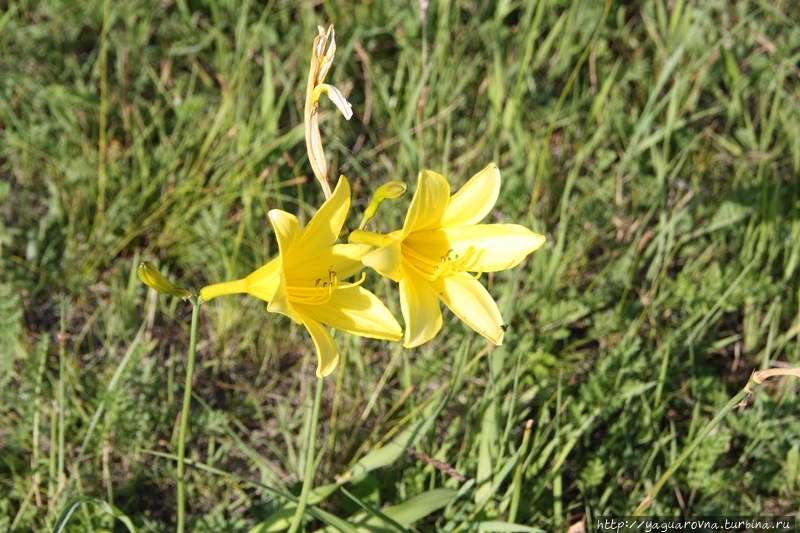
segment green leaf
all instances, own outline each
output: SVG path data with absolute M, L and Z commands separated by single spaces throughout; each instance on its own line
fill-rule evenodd
M 428 491 L 418 495 L 403 503 L 381 510 L 384 514 L 392 518 L 404 526 L 408 526 L 438 510 L 442 509 L 452 501 L 457 496 L 457 490 L 441 488 Z
M 535 533 L 543 533 L 544 530 L 529 526 L 518 524 L 499 521 L 486 521 L 472 524 L 466 528 L 469 531 L 491 532 L 500 533 L 526 532 Z
M 493 399 L 485 410 L 481 425 L 481 428 L 478 453 L 477 476 L 477 487 L 474 498 L 476 505 L 482 505 L 492 496 L 492 489 L 491 485 L 494 462 L 495 458 L 496 420 L 495 405 Z
M 285 531 L 290 525 L 296 509 L 296 503 L 293 501 L 289 501 L 273 512 L 264 520 L 251 528 L 247 533 L 263 533 Z M 339 488 L 339 484 L 327 484 L 314 489 L 309 493 L 308 504 L 313 506 L 318 504 L 324 500 Z M 320 519 L 325 520 L 325 518 Z
M 102 500 L 89 497 L 83 496 L 74 499 L 67 503 L 64 509 L 58 519 L 54 528 L 54 533 L 61 533 L 65 531 L 68 522 L 71 516 L 80 505 L 86 503 L 94 504 L 107 514 L 121 521 L 131 533 L 136 533 L 136 529 L 132 522 L 127 516 L 114 506 Z
M 378 510 L 369 508 L 368 512 L 362 513 L 351 519 L 351 523 L 357 523 L 358 530 L 369 533 L 386 532 L 398 532 L 397 525 L 405 528 L 443 508 L 453 501 L 457 496 L 458 490 L 441 488 L 425 492 L 397 505 Z M 325 531 L 337 531 L 326 527 Z

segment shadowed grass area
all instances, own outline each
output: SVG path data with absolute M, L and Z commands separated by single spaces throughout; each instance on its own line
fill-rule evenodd
M 306 157 L 302 124 L 307 69 L 317 25 L 336 24 L 338 51 L 329 79 L 347 95 L 356 115 L 348 122 L 323 101 L 321 123 L 333 173 L 346 173 L 353 187 L 352 231 L 378 185 L 397 178 L 414 188 L 418 171 L 427 167 L 447 176 L 455 190 L 492 160 L 502 170 L 503 186 L 490 222 L 520 223 L 547 235 L 548 243 L 515 270 L 481 276 L 509 324 L 503 347 L 493 348 L 446 310 L 444 330 L 434 341 L 416 349 L 337 334 L 343 364 L 325 383 L 318 445 L 321 449 L 307 531 L 323 528 L 338 515 L 359 531 L 530 531 L 497 526 L 500 521 L 560 532 L 585 518 L 630 515 L 661 476 L 757 369 L 800 367 L 800 12 L 789 2 L 612 2 L 606 19 L 602 2 L 432 1 L 423 19 L 418 7 L 386 2 L 147 2 L 81 3 L 53 0 L 0 6 L 0 467 L 0 530 L 50 531 L 74 497 L 90 497 L 68 520 L 65 531 L 123 530 L 112 514 L 126 515 L 140 531 L 172 531 L 175 523 L 175 455 L 191 307 L 178 299 L 154 296 L 135 277 L 140 260 L 154 261 L 165 275 L 196 290 L 208 283 L 243 277 L 278 253 L 266 212 L 279 207 L 307 222 L 324 199 Z M 189 531 L 285 530 L 305 467 L 307 414 L 314 391 L 314 351 L 306 330 L 244 295 L 204 304 L 187 450 Z M 800 428 L 797 378 L 768 381 L 744 409 L 727 414 L 669 480 L 647 512 L 659 515 L 780 515 L 800 507 Z M 411 195 L 379 211 L 371 229 L 394 230 L 401 225 Z M 369 272 L 367 283 L 399 317 L 397 287 Z

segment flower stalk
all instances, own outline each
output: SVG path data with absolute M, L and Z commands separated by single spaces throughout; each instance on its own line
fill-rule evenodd
M 178 499 L 177 520 L 177 533 L 184 533 L 185 529 L 186 488 L 185 471 L 185 454 L 187 430 L 191 400 L 197 341 L 197 333 L 200 309 L 203 300 L 193 297 L 189 299 L 193 306 L 190 333 L 190 341 L 186 367 L 186 372 L 183 402 L 181 413 L 178 441 L 177 464 L 177 495 Z
M 289 528 L 288 533 L 295 533 L 301 524 L 311 489 L 313 486 L 313 480 L 315 468 L 315 447 L 317 427 L 321 405 L 321 400 L 324 381 L 324 377 L 319 377 L 317 380 L 316 392 L 309 430 L 309 434 L 307 437 L 308 446 L 305 463 L 305 469 L 301 491 L 293 518 Z

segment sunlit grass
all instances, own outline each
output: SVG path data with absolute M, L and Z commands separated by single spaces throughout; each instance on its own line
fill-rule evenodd
M 265 9 L 248 3 L 110 3 L 106 103 L 100 101 L 103 11 L 96 4 L 15 2 L 0 19 L 0 530 L 49 531 L 74 497 L 91 496 L 67 522 L 74 532 L 116 527 L 110 514 L 122 513 L 143 531 L 171 531 L 175 520 L 175 451 L 191 307 L 175 298 L 153 298 L 136 279 L 135 268 L 146 258 L 195 291 L 207 283 L 243 277 L 278 253 L 265 213 L 276 207 L 296 214 L 305 224 L 324 199 L 305 156 L 302 123 L 308 48 L 321 24 L 336 23 L 338 51 L 330 78 L 354 106 L 353 120 L 325 111 L 320 120 L 334 170 L 345 171 L 353 186 L 352 231 L 376 186 L 396 178 L 413 185 L 421 166 L 448 176 L 455 189 L 493 160 L 504 181 L 490 222 L 523 223 L 549 240 L 517 270 L 482 276 L 509 325 L 502 348 L 493 348 L 447 312 L 443 335 L 415 350 L 337 334 L 344 359 L 324 388 L 316 486 L 331 490 L 315 499 L 309 531 L 340 517 L 357 526 L 370 519 L 391 531 L 406 523 L 395 507 L 431 489 L 430 510 L 412 521 L 411 531 L 462 531 L 480 522 L 506 521 L 561 531 L 585 517 L 630 514 L 676 458 L 745 383 L 753 369 L 800 366 L 800 83 L 797 73 L 800 21 L 793 5 L 762 2 L 615 2 L 592 45 L 604 7 L 600 2 L 458 2 L 430 4 L 424 33 L 416 5 L 323 3 L 313 9 L 278 0 Z M 305 462 L 304 417 L 313 397 L 315 356 L 302 328 L 242 295 L 204 305 L 189 432 L 188 506 L 191 531 L 246 531 L 264 521 L 290 520 Z M 773 380 L 712 431 L 660 492 L 648 513 L 666 515 L 777 515 L 800 506 L 798 379 Z M 400 227 L 407 202 L 383 207 L 371 225 L 384 231 Z M 396 287 L 370 274 L 370 286 L 399 317 Z M 106 108 L 106 154 L 98 154 L 101 108 Z M 98 176 L 102 158 L 106 177 L 102 188 Z

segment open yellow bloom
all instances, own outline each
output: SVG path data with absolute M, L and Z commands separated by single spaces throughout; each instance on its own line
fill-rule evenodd
M 267 310 L 285 315 L 306 327 L 314 342 L 318 356 L 317 377 L 326 376 L 335 369 L 339 360 L 339 350 L 326 326 L 360 336 L 397 341 L 402 338 L 402 330 L 393 315 L 375 295 L 360 286 L 360 282 L 348 283 L 341 282 L 362 270 L 363 247 L 351 244 L 334 244 L 344 223 L 350 203 L 350 188 L 346 178 L 342 176 L 331 198 L 326 201 L 303 230 L 295 215 L 279 210 L 273 210 L 268 213 L 278 241 L 280 255 L 243 279 L 203 287 L 199 296 L 206 301 L 218 296 L 241 293 L 246 293 L 268 302 Z
M 427 170 L 420 173 L 416 192 L 408 211 L 403 229 L 384 235 L 363 231 L 353 231 L 349 242 L 366 245 L 370 251 L 363 259 L 363 263 L 399 283 L 402 312 L 405 320 L 405 347 L 414 347 L 431 340 L 442 327 L 442 317 L 438 300 L 442 301 L 452 312 L 476 331 L 498 346 L 503 341 L 504 325 L 497 304 L 478 280 L 480 273 L 511 269 L 545 242 L 545 237 L 517 224 L 477 224 L 490 212 L 498 197 L 501 180 L 497 165 L 491 164 L 474 176 L 454 195 L 450 197 L 450 187 L 443 175 Z M 468 272 L 478 272 L 478 276 L 473 276 Z

